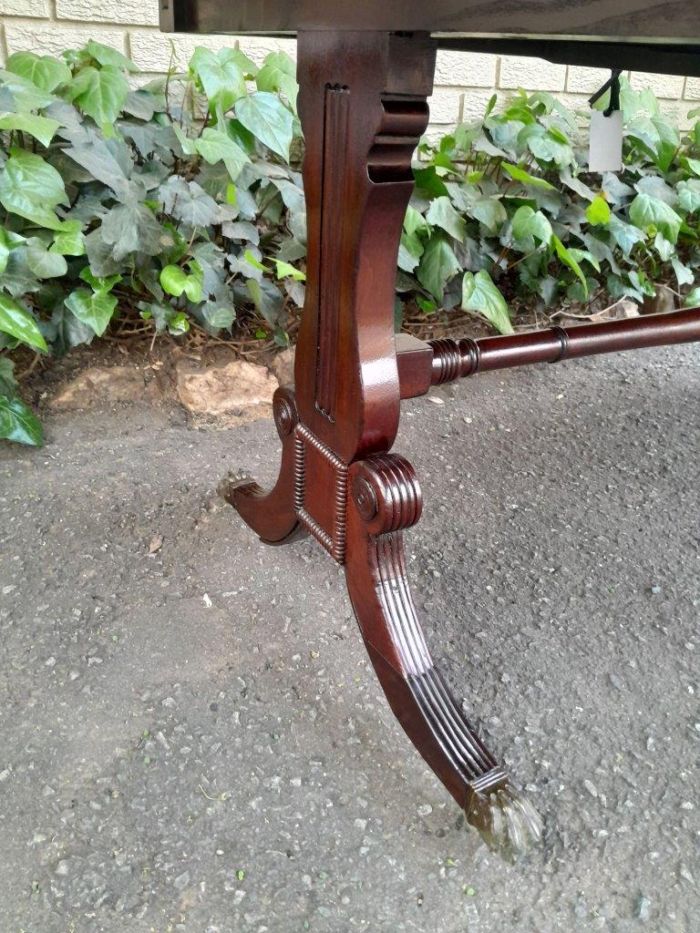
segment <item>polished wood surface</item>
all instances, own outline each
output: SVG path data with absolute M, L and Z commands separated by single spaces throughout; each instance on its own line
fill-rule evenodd
M 304 30 L 422 31 L 442 34 L 523 36 L 521 35 L 672 40 L 685 43 L 700 42 L 700 5 L 694 0 L 571 0 L 435 0 L 431 3 L 423 0 L 270 0 L 161 0 L 162 28 L 174 27 L 174 31 L 291 34 Z

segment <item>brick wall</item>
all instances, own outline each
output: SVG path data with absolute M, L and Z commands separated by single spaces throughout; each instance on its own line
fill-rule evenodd
M 232 36 L 169 36 L 158 33 L 158 0 L 0 0 L 0 58 L 22 49 L 55 54 L 66 48 L 80 45 L 91 38 L 119 49 L 131 57 L 143 74 L 153 75 L 167 71 L 174 45 L 177 66 L 183 68 L 196 44 L 217 48 L 234 43 Z M 439 52 L 435 92 L 431 101 L 431 133 L 439 134 L 458 121 L 478 118 L 495 89 L 505 96 L 517 88 L 552 91 L 573 109 L 587 107 L 587 97 L 605 81 L 609 73 L 599 69 L 558 65 L 535 59 L 467 53 Z M 700 79 L 652 74 L 632 74 L 631 79 L 634 88 L 651 87 L 661 100 L 663 109 L 685 126 L 689 109 L 700 106 Z M 242 48 L 257 62 L 269 51 L 282 48 L 294 55 L 294 41 L 247 36 L 240 40 Z

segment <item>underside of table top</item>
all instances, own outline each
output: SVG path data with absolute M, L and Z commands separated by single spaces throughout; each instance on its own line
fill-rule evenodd
M 700 75 L 700 2 L 696 0 L 503 0 L 435 0 L 431 3 L 420 0 L 258 0 L 161 0 L 160 18 L 162 31 L 196 33 L 252 34 L 293 37 L 300 31 L 355 31 L 430 32 L 440 48 L 536 56 L 556 62 L 688 75 Z
M 361 30 L 426 31 L 438 35 L 474 37 L 483 36 L 550 36 L 626 40 L 677 42 L 700 45 L 700 5 L 693 0 L 541 0 L 408 0 L 250 0 L 163 0 L 161 8 L 174 9 L 176 31 L 287 34 L 294 34 L 300 30 Z

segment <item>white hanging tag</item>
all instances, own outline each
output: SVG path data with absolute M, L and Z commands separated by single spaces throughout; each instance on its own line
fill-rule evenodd
M 591 114 L 589 160 L 589 172 L 620 172 L 623 166 L 622 153 L 623 133 L 622 112 L 618 110 L 614 111 L 607 117 L 603 111 L 592 110 Z

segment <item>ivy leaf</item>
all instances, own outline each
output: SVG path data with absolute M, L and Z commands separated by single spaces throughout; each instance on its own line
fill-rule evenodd
M 65 275 L 67 271 L 67 263 L 64 257 L 58 253 L 48 251 L 42 241 L 37 237 L 32 237 L 27 241 L 26 250 L 27 263 L 31 271 L 40 279 L 53 278 Z
M 194 149 L 210 164 L 216 164 L 219 160 L 223 162 L 232 180 L 236 181 L 244 167 L 250 160 L 246 152 L 223 131 L 212 128 L 206 128 L 202 133 L 201 137 L 194 142 Z
M 595 226 L 600 225 L 608 226 L 611 218 L 611 211 L 606 199 L 603 194 L 597 194 L 586 210 L 586 217 L 591 224 Z
M 94 40 L 89 40 L 85 47 L 85 51 L 89 57 L 93 59 L 101 65 L 127 71 L 134 72 L 138 70 L 133 62 L 117 50 L 110 46 L 105 45 Z
M 554 185 L 553 185 L 545 179 L 534 176 L 530 174 L 519 166 L 504 162 L 502 168 L 512 179 L 521 183 L 532 187 L 550 190 L 556 190 Z
M 196 304 L 202 300 L 203 271 L 197 262 L 193 261 L 187 264 L 191 271 L 188 275 L 182 267 L 172 264 L 165 266 L 160 273 L 160 283 L 164 290 L 175 297 L 179 297 L 184 293 L 191 302 Z
M 678 202 L 681 209 L 690 214 L 694 213 L 700 209 L 700 180 L 692 178 L 687 180 L 680 181 L 676 187 L 679 201 Z
M 31 52 L 24 51 L 12 54 L 7 61 L 7 70 L 25 79 L 44 91 L 51 92 L 58 86 L 71 80 L 71 72 L 68 66 L 60 60 L 49 55 L 41 56 Z
M 117 298 L 103 290 L 93 291 L 82 288 L 77 288 L 65 300 L 65 305 L 79 321 L 91 328 L 97 336 L 102 336 L 106 330 L 117 306 Z
M 293 135 L 293 115 L 276 95 L 261 91 L 238 99 L 235 105 L 235 114 L 240 123 L 267 147 L 287 161 L 289 157 L 289 150 Z
M 682 262 L 680 260 L 676 255 L 671 258 L 671 264 L 674 270 L 679 287 L 686 285 L 692 285 L 695 280 L 695 276 L 692 270 Z
M 111 64 L 98 69 L 91 66 L 84 68 L 75 76 L 70 87 L 70 98 L 83 112 L 89 116 L 101 127 L 112 125 L 120 114 L 129 92 L 129 87 L 123 72 Z
M 668 240 L 675 244 L 678 240 L 682 219 L 670 206 L 663 201 L 644 193 L 639 193 L 631 204 L 629 210 L 629 217 L 632 223 L 646 232 L 655 234 L 657 230 L 661 231 Z
M 405 272 L 412 273 L 417 266 L 424 251 L 424 247 L 422 242 L 417 235 L 403 232 L 401 238 L 398 257 L 398 267 Z
M 444 196 L 436 198 L 432 201 L 425 218 L 428 224 L 439 227 L 460 242 L 464 242 L 466 235 L 466 223 L 463 217 L 453 208 L 449 197 Z
M 118 204 L 111 208 L 102 221 L 101 231 L 104 241 L 113 246 L 114 258 L 119 261 L 129 254 L 137 251 L 153 257 L 163 250 L 163 230 L 151 210 L 144 203 L 129 203 L 127 204 Z
M 219 207 L 214 199 L 196 182 L 187 182 L 179 176 L 173 175 L 158 189 L 158 193 L 163 202 L 164 210 L 192 227 L 198 226 L 205 227 L 215 223 L 220 217 Z
M 31 135 L 47 148 L 60 125 L 58 121 L 39 115 L 27 113 L 8 113 L 0 116 L 0 130 L 16 130 Z
M 473 201 L 470 208 L 472 215 L 484 225 L 490 233 L 495 234 L 507 219 L 507 213 L 502 203 L 498 198 L 486 197 L 482 197 Z
M 700 307 L 700 286 L 693 289 L 684 297 L 683 303 L 683 307 L 694 308 Z
M 442 301 L 447 282 L 460 271 L 460 265 L 452 248 L 445 237 L 439 233 L 432 236 L 427 245 L 421 259 L 417 274 L 418 280 L 433 296 L 438 302 Z
M 588 295 L 588 282 L 575 257 L 564 245 L 557 236 L 553 234 L 551 240 L 552 244 L 559 259 L 574 272 L 582 284 L 586 298 Z
M 525 239 L 531 237 L 546 245 L 550 243 L 553 231 L 549 219 L 540 211 L 536 211 L 528 205 L 522 205 L 512 217 L 512 226 L 513 234 L 517 240 Z
M 3 110 L 13 110 L 21 112 L 28 112 L 46 107 L 53 102 L 56 98 L 51 94 L 36 85 L 31 81 L 12 72 L 0 69 L 0 81 L 3 91 L 8 91 L 15 106 L 3 106 Z
M 258 282 L 254 279 L 249 279 L 246 283 L 247 290 L 257 309 L 262 316 L 272 325 L 276 324 L 279 318 L 283 305 L 283 297 L 277 288 L 265 278 Z
M 7 210 L 41 226 L 56 230 L 61 229 L 61 223 L 51 209 L 60 203 L 67 204 L 68 200 L 61 175 L 40 156 L 20 149 L 12 149 L 11 154 L 0 174 L 0 202 Z
M 197 77 L 209 101 L 209 108 L 212 112 L 219 109 L 224 113 L 229 110 L 238 99 L 247 96 L 247 89 L 245 81 L 245 72 L 240 58 L 235 49 L 224 49 L 214 52 L 201 46 L 196 48 L 190 60 L 189 67 L 191 73 Z
M 274 259 L 277 277 L 278 279 L 289 278 L 302 282 L 306 280 L 306 276 L 305 273 L 286 262 L 278 259 Z
M 61 230 L 55 233 L 53 243 L 49 251 L 66 256 L 81 256 L 85 254 L 85 241 L 79 220 L 70 220 L 64 222 Z
M 6 294 L 0 293 L 0 331 L 7 334 L 36 349 L 47 351 L 47 346 L 44 338 L 31 314 L 15 300 Z
M 27 405 L 17 398 L 9 398 L 0 394 L 0 437 L 14 442 L 32 446 L 41 446 L 43 442 L 43 431 L 40 422 Z
M 644 241 L 644 233 L 632 224 L 628 224 L 615 215 L 613 215 L 610 220 L 609 227 L 610 232 L 615 242 L 622 251 L 625 256 L 629 257 L 631 251 L 636 244 Z
M 14 362 L 5 356 L 0 356 L 0 395 L 4 395 L 11 398 L 15 396 L 18 386 L 17 382 L 14 375 Z
M 464 276 L 462 286 L 462 302 L 461 306 L 463 310 L 478 312 L 490 322 L 500 334 L 512 334 L 513 330 L 505 300 L 487 272 L 482 270 L 474 274 L 468 271 Z
M 276 92 L 281 92 L 295 108 L 298 92 L 298 85 L 296 79 L 296 66 L 293 60 L 284 52 L 275 52 L 267 55 L 262 67 L 256 77 L 256 84 L 259 91 Z

